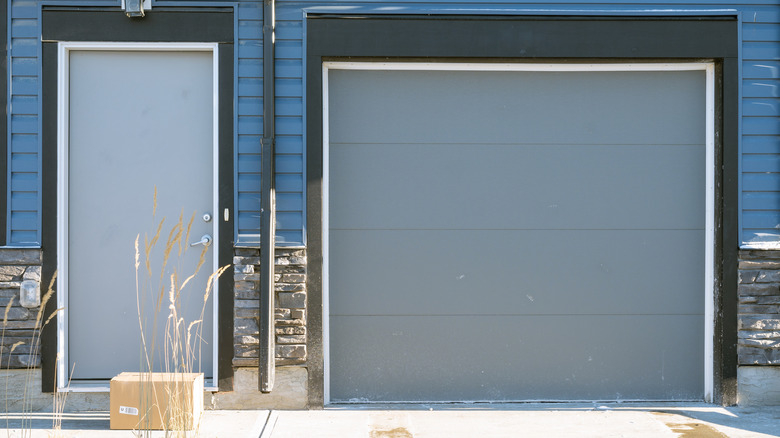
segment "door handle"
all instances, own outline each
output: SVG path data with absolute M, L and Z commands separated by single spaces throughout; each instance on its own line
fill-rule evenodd
M 190 244 L 191 248 L 192 247 L 199 245 L 203 245 L 207 247 L 211 244 L 212 240 L 212 238 L 209 234 L 204 234 L 201 238 L 201 240 Z

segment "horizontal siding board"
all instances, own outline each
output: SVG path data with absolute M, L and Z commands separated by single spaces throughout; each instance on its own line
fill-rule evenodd
M 37 210 L 38 206 L 38 199 L 37 192 L 31 192 L 12 192 L 11 197 L 11 201 L 14 206 L 15 210 L 27 210 L 32 211 Z
M 282 97 L 276 99 L 276 111 L 278 116 L 302 116 L 302 112 L 303 106 L 302 98 L 295 98 L 297 97 L 289 98 Z
M 262 78 L 262 59 L 247 59 L 243 58 L 238 60 L 238 78 Z
M 278 211 L 287 211 L 289 212 L 302 211 L 303 203 L 303 198 L 301 194 L 297 193 L 281 193 L 276 196 L 276 206 Z
M 775 228 L 780 229 L 780 212 L 776 211 L 765 211 L 745 210 L 743 217 L 743 226 L 746 228 L 755 228 L 770 229 Z
M 743 117 L 743 133 L 747 135 L 780 135 L 780 117 Z
M 36 76 L 38 73 L 38 67 L 37 58 L 31 57 L 23 58 L 25 57 L 16 57 L 12 59 L 11 66 L 11 71 L 13 75 L 30 76 Z
M 286 135 L 300 135 L 303 133 L 303 129 L 302 118 L 299 116 L 281 116 L 276 118 L 276 129 L 279 134 Z
M 11 20 L 11 28 L 14 37 L 21 38 L 37 38 L 38 36 L 37 19 L 19 18 L 15 18 Z
M 284 59 L 277 59 L 275 68 L 276 78 L 302 78 L 302 63 L 300 59 L 294 59 L 290 60 Z
M 238 116 L 238 134 L 262 135 L 263 131 L 263 120 L 261 117 L 251 116 Z
M 239 211 L 237 217 L 237 221 L 238 229 L 244 233 L 259 229 L 260 225 L 260 216 L 258 212 L 247 212 Z
M 277 21 L 275 27 L 275 34 L 278 39 L 283 40 L 301 40 L 303 36 L 303 28 L 302 21 L 295 20 L 297 21 Z
M 289 3 L 278 3 L 277 8 L 275 12 L 275 16 L 276 20 L 281 21 L 293 21 L 302 20 L 303 16 L 303 12 L 301 8 L 298 4 Z M 312 5 L 318 6 L 322 6 L 323 2 L 313 2 Z M 305 7 L 309 5 L 304 4 L 310 2 L 300 2 Z M 343 1 L 338 3 L 344 3 Z
M 775 60 L 780 59 L 780 43 L 775 41 L 771 42 L 747 42 L 743 43 L 743 59 L 750 60 Z
M 291 40 L 284 40 L 280 41 L 277 41 L 276 48 L 276 55 L 278 58 L 289 59 L 297 59 L 302 57 L 302 42 L 299 40 L 289 41 Z
M 261 158 L 260 154 L 239 154 L 238 159 L 238 172 L 242 173 L 249 172 L 261 172 Z
M 238 97 L 238 116 L 262 116 L 262 108 L 263 102 L 262 98 L 258 97 Z
M 277 97 L 302 97 L 302 79 L 277 79 L 276 83 L 276 87 Z
M 780 112 L 780 98 L 747 98 L 743 100 L 743 116 L 759 116 L 776 117 Z
M 248 2 L 244 1 L 239 3 L 238 12 L 240 19 L 247 20 L 262 20 L 262 3 L 258 2 Z
M 751 6 L 753 5 L 745 7 L 743 14 L 743 21 L 747 22 L 764 23 L 780 23 L 780 8 L 773 6 Z
M 742 177 L 742 185 L 743 191 L 777 191 L 780 186 L 780 174 L 770 173 L 744 173 Z
M 288 154 L 303 153 L 303 141 L 302 136 L 278 136 L 276 143 L 276 149 L 277 153 L 284 154 Z
M 302 214 L 299 212 L 277 212 L 277 229 L 284 230 L 297 230 L 302 229 L 303 223 Z
M 755 60 L 743 61 L 743 78 L 748 79 L 780 79 L 780 61 L 775 61 L 763 60 L 757 61 Z
M 780 31 L 774 24 L 766 23 L 759 23 L 745 22 L 742 27 L 743 41 L 770 41 L 775 42 L 780 41 Z
M 35 38 L 12 38 L 11 47 L 11 56 L 16 57 L 36 57 L 38 50 L 38 40 Z
M 20 115 L 37 115 L 38 107 L 38 100 L 36 96 L 25 96 L 21 95 L 19 96 L 13 96 L 11 100 L 11 109 L 12 113 Z
M 34 1 L 12 1 L 11 16 L 16 19 L 18 18 L 27 19 L 36 19 L 38 11 L 37 3 Z
M 742 147 L 743 153 L 761 153 L 765 154 L 780 153 L 780 137 L 768 136 L 745 136 L 742 140 Z
M 275 177 L 276 184 L 276 188 L 277 192 L 281 192 L 298 193 L 302 192 L 303 188 L 303 182 L 302 175 L 298 174 L 280 174 Z
M 261 40 L 239 40 L 238 53 L 239 58 L 261 58 L 263 51 L 263 45 Z
M 31 230 L 35 231 L 37 227 L 38 215 L 36 211 L 14 211 L 11 215 L 11 228 L 14 230 Z
M 38 138 L 37 134 L 12 134 L 12 142 L 13 152 L 22 153 L 38 153 Z
M 262 97 L 262 79 L 256 78 L 241 78 L 241 76 L 238 80 L 238 95 L 248 97 Z
M 238 147 L 237 153 L 257 154 L 261 154 L 261 136 L 257 135 L 239 135 L 238 140 Z
M 253 174 L 247 173 L 243 173 L 238 175 L 238 192 L 260 192 L 261 190 L 260 173 Z
M 240 192 L 238 197 L 239 204 L 245 206 L 244 208 L 239 208 L 239 211 L 259 211 L 260 207 L 260 193 L 256 192 Z
M 300 230 L 277 230 L 276 237 L 276 242 L 277 246 L 299 246 L 303 244 L 303 232 Z
M 14 134 L 33 134 L 37 133 L 38 127 L 38 120 L 37 116 L 33 115 L 14 115 L 11 119 L 10 131 Z
M 742 205 L 745 210 L 780 210 L 780 191 L 774 192 L 745 192 L 742 198 Z
M 754 173 L 767 172 L 775 172 L 780 173 L 780 155 L 758 154 L 747 154 L 743 156 L 742 167 L 743 172 L 750 172 Z M 780 190 L 779 186 L 777 190 Z
M 37 96 L 38 94 L 39 81 L 37 76 L 13 76 L 11 83 L 11 95 L 32 95 Z
M 303 160 L 302 155 L 277 155 L 275 159 L 275 165 L 277 173 L 295 173 L 302 174 L 303 170 Z
M 38 174 L 31 172 L 13 172 L 11 175 L 11 190 L 16 191 L 34 191 L 38 190 Z
M 38 168 L 38 155 L 35 153 L 11 153 L 10 168 L 11 172 L 22 172 L 29 173 L 36 172 Z
M 246 19 L 242 17 L 238 22 L 238 29 L 237 31 L 239 39 L 262 39 L 262 20 L 252 20 Z
M 769 244 L 776 245 L 780 240 L 780 230 L 774 229 L 744 229 L 745 236 L 744 243 L 753 244 L 761 243 L 762 244 Z
M 780 97 L 780 80 L 772 79 L 765 79 L 761 80 L 743 80 L 743 97 Z
M 37 231 L 31 230 L 20 230 L 15 228 L 11 230 L 9 242 L 10 245 L 18 245 L 22 246 L 40 244 Z M 16 223 L 12 221 L 10 226 L 15 227 Z

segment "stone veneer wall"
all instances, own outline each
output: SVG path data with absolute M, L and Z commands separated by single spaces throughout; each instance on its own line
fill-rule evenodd
M 276 307 L 275 312 L 276 347 L 276 362 L 278 366 L 305 364 L 307 356 L 306 337 L 306 293 L 305 289 L 306 273 L 306 254 L 304 249 L 295 249 L 277 248 L 275 254 Z M 257 367 L 259 355 L 259 330 L 258 326 L 259 312 L 260 249 L 236 248 L 234 254 L 235 305 L 234 312 L 234 367 Z
M 38 334 L 38 329 L 36 321 L 40 307 L 26 308 L 20 305 L 20 288 L 22 280 L 33 280 L 40 283 L 42 254 L 40 249 L 20 249 L 0 248 L 0 330 L 2 339 L 0 343 L 0 369 L 14 369 L 32 367 L 38 367 L 40 363 L 40 352 L 32 352 L 32 345 Z M 12 347 L 20 342 L 16 347 Z
M 752 250 L 744 250 L 739 252 L 739 280 L 738 293 L 739 297 L 738 352 L 738 365 L 771 365 L 780 366 L 780 251 Z

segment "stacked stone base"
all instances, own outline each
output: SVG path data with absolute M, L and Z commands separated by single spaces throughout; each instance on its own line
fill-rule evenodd
M 739 253 L 738 363 L 740 367 L 738 373 L 738 398 L 740 404 L 780 404 L 780 251 L 746 250 Z
M 306 337 L 306 257 L 304 249 L 285 249 L 281 248 L 276 250 L 275 270 L 276 292 L 275 300 L 276 362 L 278 366 L 293 365 L 305 365 L 307 356 Z M 257 367 L 259 354 L 259 309 L 260 253 L 258 249 L 236 248 L 234 260 L 235 302 L 234 349 L 235 353 L 233 363 L 235 367 Z
M 38 325 L 40 325 L 39 311 L 40 307 L 23 307 L 20 300 L 20 288 L 23 280 L 30 280 L 40 283 L 41 271 L 41 251 L 37 249 L 20 249 L 0 248 L 0 369 L 21 369 L 40 366 L 39 342 L 35 343 L 39 335 Z

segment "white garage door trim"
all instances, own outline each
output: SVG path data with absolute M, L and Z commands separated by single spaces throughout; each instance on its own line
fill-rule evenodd
M 190 51 L 211 52 L 213 61 L 213 139 L 213 189 L 214 197 L 212 211 L 219 211 L 219 186 L 218 99 L 219 76 L 218 71 L 218 43 L 166 43 L 82 42 L 62 42 L 58 44 L 57 111 L 57 272 L 59 277 L 57 281 L 57 308 L 61 309 L 57 319 L 57 356 L 56 373 L 57 391 L 66 392 L 109 392 L 109 383 L 93 385 L 69 385 L 68 365 L 68 288 L 68 179 L 69 74 L 69 54 L 71 50 L 152 51 Z M 218 282 L 214 282 L 212 291 L 213 307 L 213 328 L 212 344 L 213 378 L 211 382 L 205 382 L 208 390 L 217 390 L 218 362 L 218 307 L 219 297 Z M 212 247 L 219 249 L 218 221 L 213 221 L 212 239 Z M 215 253 L 210 272 L 218 272 L 218 257 Z
M 419 71 L 493 71 L 580 72 L 635 71 L 686 71 L 697 70 L 706 72 L 706 95 L 705 114 L 706 120 L 705 199 L 705 255 L 704 350 L 704 399 L 708 402 L 713 402 L 714 376 L 714 332 L 715 320 L 714 285 L 715 197 L 714 183 L 715 179 L 715 146 L 714 141 L 715 113 L 714 62 L 674 63 L 564 64 L 546 63 L 542 64 L 510 63 L 448 63 L 380 62 L 324 62 L 322 67 L 323 135 L 323 170 L 322 229 L 323 261 L 323 316 L 324 398 L 325 404 L 330 404 L 329 281 L 329 101 L 328 70 L 366 70 L 385 71 L 396 70 Z

